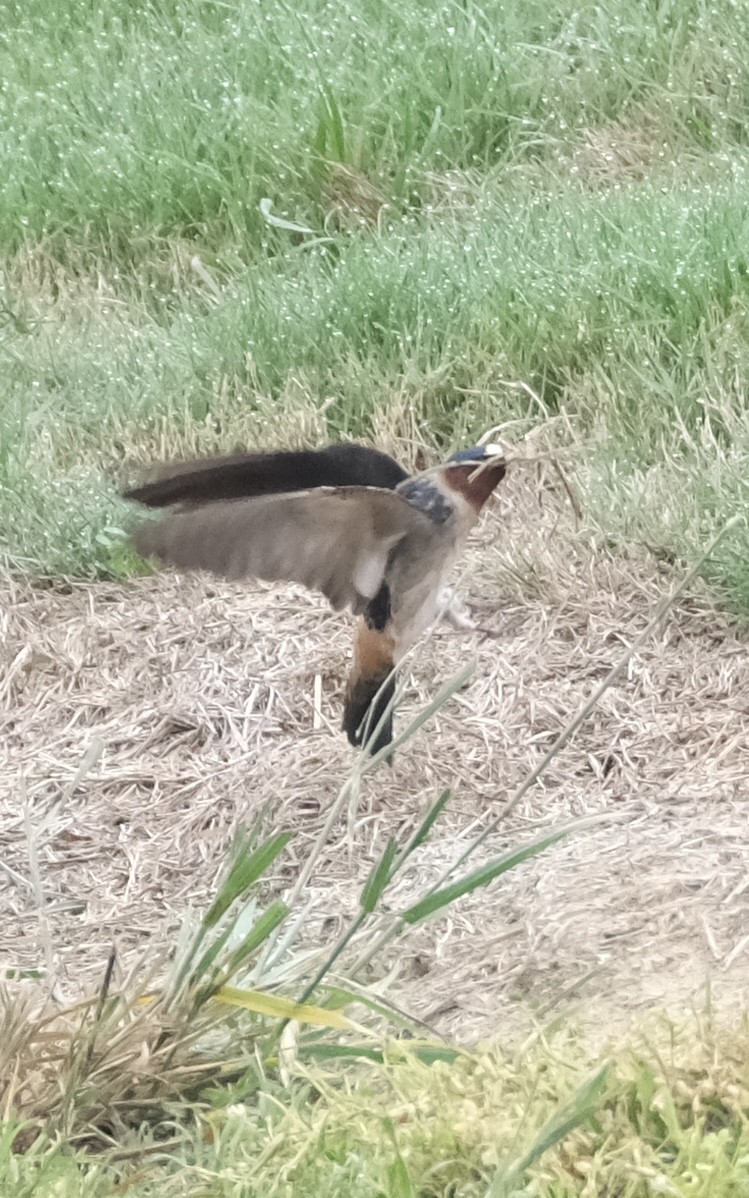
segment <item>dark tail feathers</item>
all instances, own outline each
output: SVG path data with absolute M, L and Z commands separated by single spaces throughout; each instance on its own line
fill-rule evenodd
M 342 727 L 352 745 L 359 747 L 375 728 L 395 693 L 395 676 L 390 672 L 370 677 L 360 677 L 346 693 Z M 373 755 L 390 744 L 393 738 L 393 718 L 391 710 L 374 741 L 367 744 L 368 751 Z

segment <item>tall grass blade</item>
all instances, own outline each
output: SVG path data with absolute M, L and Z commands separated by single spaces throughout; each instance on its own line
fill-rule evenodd
M 360 897 L 360 904 L 364 913 L 371 914 L 375 909 L 382 894 L 391 880 L 393 864 L 395 858 L 397 846 L 395 839 L 390 837 L 380 859 L 375 865 L 362 890 Z
M 572 1098 L 561 1107 L 547 1122 L 538 1134 L 532 1146 L 523 1156 L 496 1175 L 485 1198 L 510 1198 L 511 1194 L 522 1181 L 523 1174 L 551 1148 L 562 1141 L 569 1133 L 593 1117 L 600 1105 L 600 1098 L 608 1077 L 609 1065 L 604 1065 L 594 1076 L 583 1084 Z
M 359 769 L 362 775 L 372 771 L 412 737 L 448 700 L 452 695 L 462 688 L 471 676 L 475 668 L 475 663 L 470 662 L 441 687 L 434 699 L 420 711 L 401 733 L 395 737 L 391 743 L 370 757 L 363 756 Z M 370 739 L 375 737 L 383 724 L 388 712 L 392 710 L 400 693 L 398 690 L 392 701 L 370 734 Z
M 398 1149 L 394 1131 L 391 1123 L 391 1132 L 395 1154 L 394 1158 L 387 1169 L 387 1190 L 388 1198 L 418 1198 L 417 1193 L 406 1162 Z
M 190 976 L 191 982 L 205 978 L 225 947 L 234 932 L 234 925 L 230 921 L 195 965 Z
M 447 788 L 427 811 L 421 823 L 417 828 L 398 856 L 396 863 L 396 870 L 400 867 L 414 851 L 426 841 L 433 827 L 452 796 L 452 790 Z
M 358 985 L 347 980 L 344 984 L 327 983 L 325 989 L 327 1005 L 338 1007 L 345 1007 L 357 1003 L 384 1019 L 392 1026 L 402 1028 L 408 1035 L 410 1044 L 414 1037 L 419 1034 L 439 1038 L 437 1034 L 427 1022 L 402 1011 L 390 1000 L 380 999 L 365 985 Z
M 343 119 L 340 108 L 333 92 L 329 85 L 323 83 L 321 88 L 328 120 L 327 130 L 329 134 L 331 144 L 337 161 L 343 165 L 346 161 L 346 146 Z
M 281 901 L 276 901 L 261 915 L 251 930 L 225 961 L 221 961 L 221 954 L 235 930 L 234 922 L 230 922 L 195 966 L 188 980 L 189 986 L 198 987 L 193 1003 L 196 1009 L 202 1005 L 241 968 L 245 965 L 258 947 L 266 941 L 288 914 L 288 908 Z M 211 976 L 209 971 L 216 966 Z
M 586 818 L 544 835 L 518 849 L 514 849 L 473 871 L 449 886 L 436 890 L 401 913 L 400 918 L 408 924 L 416 924 L 461 897 L 482 887 L 527 860 L 538 855 L 573 832 L 590 825 L 592 819 Z
M 289 908 L 282 901 L 274 901 L 262 915 L 251 930 L 229 957 L 225 970 L 226 976 L 231 976 L 239 970 L 285 919 L 289 912 Z
M 226 877 L 220 885 L 217 894 L 203 918 L 193 940 L 177 972 L 173 985 L 176 994 L 194 969 L 194 961 L 208 933 L 215 928 L 232 904 L 247 893 L 252 886 L 260 879 L 283 850 L 291 837 L 291 833 L 280 833 L 270 838 L 254 850 L 250 846 L 250 839 L 246 831 L 242 830 L 236 836 Z M 217 941 L 206 953 L 199 973 L 210 967 L 230 937 L 231 927 L 220 934 Z
M 255 850 L 249 850 L 246 838 L 240 836 L 228 875 L 203 919 L 203 924 L 206 929 L 214 927 L 234 901 L 247 892 L 263 875 L 280 854 L 291 839 L 291 833 L 286 832 L 275 835 Z

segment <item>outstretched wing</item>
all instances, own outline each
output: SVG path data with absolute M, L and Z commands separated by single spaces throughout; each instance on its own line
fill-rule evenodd
M 239 453 L 229 456 L 160 465 L 151 479 L 126 491 L 124 496 L 154 508 L 178 503 L 186 505 L 297 491 L 324 486 L 374 486 L 390 490 L 406 479 L 409 474 L 392 458 L 383 452 L 358 444 L 344 443 L 317 450 L 294 450 L 263 453 Z
M 161 521 L 140 525 L 132 535 L 137 549 L 145 556 L 151 555 L 183 569 L 203 569 L 230 579 L 253 577 L 271 581 L 293 581 L 322 592 L 337 610 L 349 605 L 358 612 L 379 592 L 392 548 L 409 535 L 413 540 L 413 553 L 418 554 L 438 531 L 432 520 L 395 492 L 369 487 L 329 488 L 229 502 L 216 502 L 170 515 Z

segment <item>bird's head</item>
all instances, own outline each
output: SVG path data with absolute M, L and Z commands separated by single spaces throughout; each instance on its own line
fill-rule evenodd
M 477 512 L 479 512 L 506 472 L 506 459 L 501 448 L 493 444 L 486 444 L 459 451 L 448 459 L 443 468 L 445 481 L 451 489 L 459 491 Z

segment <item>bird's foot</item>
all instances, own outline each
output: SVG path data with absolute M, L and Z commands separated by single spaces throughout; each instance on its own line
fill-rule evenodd
M 459 631 L 482 633 L 482 639 L 493 638 L 500 636 L 499 631 L 480 624 L 474 620 L 465 604 L 457 598 L 456 593 L 447 587 L 441 594 L 441 618 L 451 625 L 455 629 Z
M 476 622 L 470 614 L 466 606 L 456 599 L 455 595 L 451 595 L 447 604 L 441 610 L 442 619 L 455 629 L 461 631 L 475 631 L 477 627 Z

